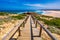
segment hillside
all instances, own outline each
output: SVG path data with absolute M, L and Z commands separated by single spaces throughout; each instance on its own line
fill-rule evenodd
M 12 14 L 4 12 L 0 12 L 0 39 L 7 33 L 16 25 L 20 22 L 24 20 L 27 15 L 23 14 Z
M 48 29 L 54 36 L 56 36 L 57 39 L 60 40 L 60 18 L 53 17 L 51 16 L 41 15 L 39 16 L 39 15 L 34 17 L 38 18 L 36 19 L 39 20 L 42 25 L 44 25 L 44 27 Z

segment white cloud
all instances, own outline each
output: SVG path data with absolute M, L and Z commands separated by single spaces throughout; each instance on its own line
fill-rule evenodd
M 60 2 L 55 2 L 53 3 L 42 4 L 23 4 L 25 5 L 38 8 L 42 8 L 53 9 L 60 9 Z
M 34 6 L 38 7 L 42 5 L 39 4 L 23 4 L 29 6 Z

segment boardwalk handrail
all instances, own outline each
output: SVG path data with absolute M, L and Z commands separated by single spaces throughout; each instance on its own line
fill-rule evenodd
M 30 17 L 30 21 L 31 33 L 31 40 L 33 40 L 33 36 L 32 25 L 31 19 Z
M 40 36 L 41 38 L 42 29 L 49 35 L 52 40 L 56 40 L 58 39 L 54 37 L 49 30 L 42 25 L 32 14 L 31 16 L 33 19 L 35 23 L 36 20 L 36 24 L 37 22 L 40 26 Z M 36 25 L 37 27 L 37 24 Z
M 15 27 L 11 29 L 2 39 L 3 40 L 9 40 L 14 36 L 17 31 L 19 31 L 19 35 L 17 36 L 20 36 L 20 27 L 23 23 L 23 27 L 24 26 L 29 16 L 27 16 L 24 20 L 24 21 L 14 26 Z

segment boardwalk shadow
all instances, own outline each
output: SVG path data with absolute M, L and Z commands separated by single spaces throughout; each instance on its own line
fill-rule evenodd
M 32 36 L 35 37 L 41 37 L 37 35 L 38 36 Z
M 17 40 L 17 38 L 12 38 L 9 40 Z

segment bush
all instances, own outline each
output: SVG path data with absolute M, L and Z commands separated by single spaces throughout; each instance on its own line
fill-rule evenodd
M 52 18 L 54 17 L 50 16 L 41 15 L 41 17 Z
M 26 14 L 20 14 L 18 15 L 25 16 L 26 16 Z
M 23 17 L 21 16 L 11 16 L 12 19 L 23 19 Z
M 9 14 L 5 12 L 0 12 L 1 17 L 2 16 L 7 15 Z
M 55 27 L 60 29 L 60 18 L 55 18 L 50 20 L 42 19 L 38 16 L 36 18 L 39 20 L 43 21 L 45 24 L 52 26 L 57 26 Z
M 27 15 L 24 14 L 20 14 L 16 16 L 11 16 L 12 19 L 19 19 L 17 20 L 22 19 Z
M 40 20 L 40 17 L 38 16 L 36 16 L 37 20 Z

